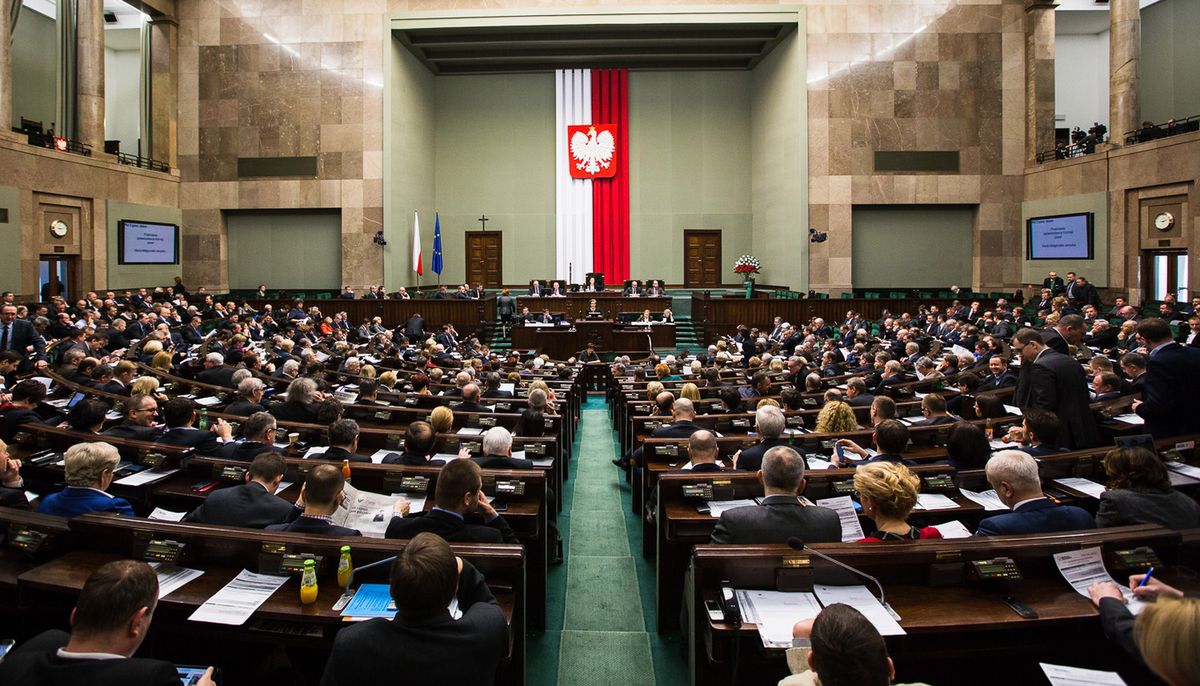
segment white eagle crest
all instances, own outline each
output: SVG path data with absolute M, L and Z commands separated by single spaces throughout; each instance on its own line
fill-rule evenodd
M 576 168 L 592 175 L 599 173 L 602 168 L 606 169 L 610 166 L 615 150 L 615 141 L 611 132 L 607 130 L 601 131 L 598 135 L 595 127 L 590 127 L 587 136 L 580 131 L 574 133 L 570 142 L 570 150 L 572 157 L 576 162 Z

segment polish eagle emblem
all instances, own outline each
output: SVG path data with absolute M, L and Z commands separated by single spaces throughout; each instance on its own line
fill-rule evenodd
M 569 146 L 569 163 L 571 176 L 575 178 L 608 178 L 615 175 L 616 167 L 615 163 L 616 145 L 615 126 L 595 123 L 594 125 L 568 126 Z

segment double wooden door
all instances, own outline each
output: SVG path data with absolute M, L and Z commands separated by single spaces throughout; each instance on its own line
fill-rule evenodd
M 684 257 L 685 271 L 684 285 L 691 288 L 720 286 L 721 282 L 721 230 L 684 230 L 685 253 Z
M 466 233 L 466 270 L 467 280 L 471 287 L 480 282 L 487 288 L 499 287 L 503 284 L 502 269 L 502 234 L 498 232 L 473 231 Z

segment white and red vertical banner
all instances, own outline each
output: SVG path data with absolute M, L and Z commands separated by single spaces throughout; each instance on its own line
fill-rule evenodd
M 556 277 L 582 282 L 587 272 L 604 272 L 607 283 L 619 283 L 629 277 L 628 123 L 628 70 L 595 70 L 581 69 L 556 71 L 556 266 Z

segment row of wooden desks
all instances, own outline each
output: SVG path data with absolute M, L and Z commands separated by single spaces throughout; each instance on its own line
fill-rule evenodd
M 555 326 L 549 325 L 518 326 L 513 328 L 511 334 L 512 348 L 520 350 L 533 349 L 547 355 L 552 359 L 565 360 L 576 356 L 590 343 L 599 351 L 616 351 L 634 353 L 648 353 L 654 348 L 669 348 L 675 345 L 675 324 L 635 325 L 616 325 L 612 320 L 584 320 L 580 319 L 571 324 Z
M 67 530 L 54 531 L 38 551 L 22 551 L 24 560 L 0 559 L 5 571 L 0 589 L 15 594 L 23 626 L 7 626 L 6 635 L 25 637 L 45 627 L 65 628 L 68 612 L 88 575 L 106 561 L 139 557 L 139 541 L 144 550 L 146 540 L 171 540 L 183 545 L 179 565 L 204 570 L 202 575 L 162 598 L 155 619 L 155 632 L 181 632 L 204 637 L 194 646 L 173 642 L 170 660 L 185 661 L 190 652 L 193 664 L 210 658 L 213 647 L 225 643 L 287 644 L 303 648 L 306 652 L 326 657 L 338 630 L 347 623 L 333 607 L 343 592 L 335 583 L 337 554 L 343 544 L 351 544 L 356 566 L 385 559 L 402 548 L 403 542 L 361 538 L 345 538 L 247 530 L 90 514 L 70 520 Z M 298 578 L 289 579 L 258 608 L 247 623 L 239 627 L 208 625 L 188 621 L 187 617 L 244 569 L 261 573 L 277 573 L 280 550 L 296 554 L 312 554 L 322 557 L 317 602 L 307 605 L 300 604 Z M 484 574 L 510 625 L 510 652 L 498 675 L 498 683 L 521 684 L 524 679 L 524 638 L 526 618 L 525 557 L 520 545 L 452 544 L 455 553 L 469 560 Z M 13 530 L 46 528 L 26 512 L 0 508 L 0 521 L 6 525 L 5 550 L 13 550 Z M 386 584 L 388 565 L 368 572 L 366 581 Z M 224 686 L 255 683 L 249 674 L 235 674 Z

